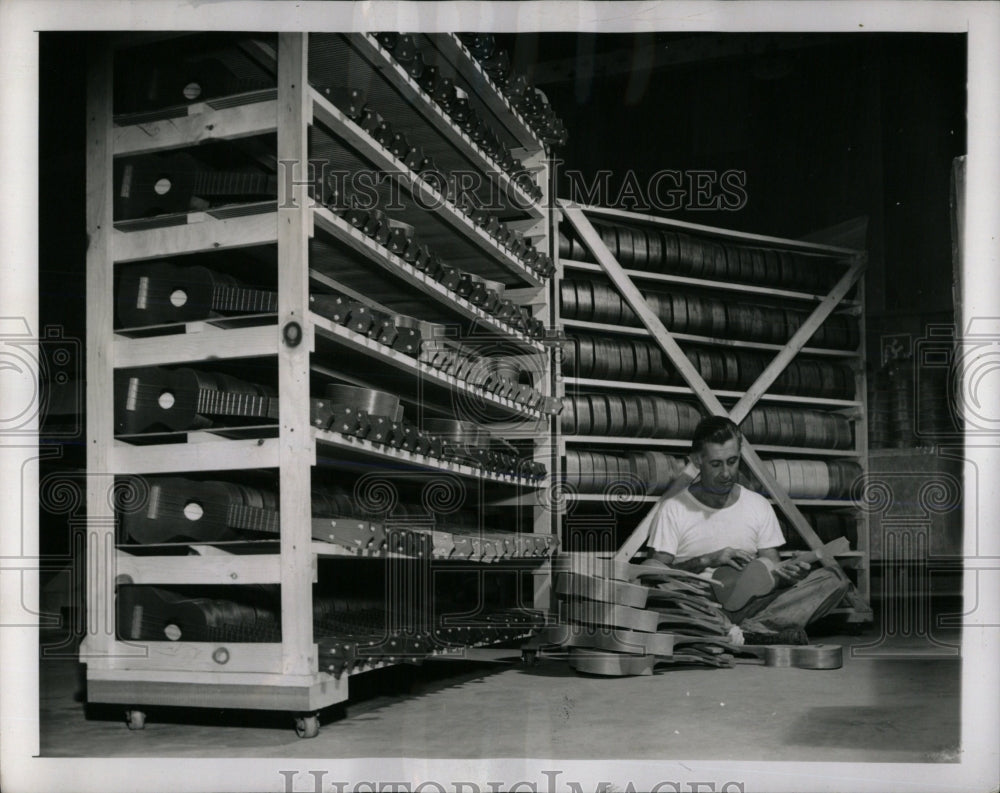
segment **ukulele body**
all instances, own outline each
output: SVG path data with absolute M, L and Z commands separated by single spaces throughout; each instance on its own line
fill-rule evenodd
M 277 535 L 279 530 L 277 500 L 272 492 L 221 481 L 201 481 L 178 477 L 151 477 L 147 502 L 138 510 L 122 513 L 121 518 L 123 531 L 134 541 L 141 544 L 151 544 L 175 541 L 215 542 L 239 538 L 238 530 L 251 530 Z
M 735 611 L 743 607 L 753 598 L 769 594 L 776 585 L 772 570 L 777 566 L 769 559 L 758 557 L 749 562 L 743 569 L 737 569 L 726 565 L 716 568 L 712 575 L 712 586 L 721 605 L 728 611 Z

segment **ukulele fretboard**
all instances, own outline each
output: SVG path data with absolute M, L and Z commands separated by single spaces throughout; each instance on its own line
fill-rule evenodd
M 227 513 L 227 524 L 230 528 L 279 534 L 279 513 L 275 510 L 232 502 L 229 506 Z
M 278 419 L 278 402 L 276 398 L 247 393 L 227 392 L 209 388 L 199 388 L 196 412 L 200 414 L 239 416 L 245 417 Z
M 212 307 L 215 311 L 238 313 L 277 313 L 277 292 L 221 285 L 216 285 L 213 290 L 212 301 Z

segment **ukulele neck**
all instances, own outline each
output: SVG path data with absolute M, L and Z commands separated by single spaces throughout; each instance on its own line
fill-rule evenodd
M 200 414 L 237 416 L 255 418 L 278 419 L 279 404 L 277 398 L 248 393 L 226 392 L 210 388 L 199 388 L 196 412 Z
M 193 194 L 201 197 L 222 196 L 237 196 L 268 195 L 276 193 L 277 181 L 276 176 L 246 171 L 240 172 L 220 172 L 202 171 L 197 174 L 194 184 Z
M 217 311 L 231 313 L 277 313 L 277 292 L 222 285 L 217 285 L 213 288 L 212 303 L 212 308 Z

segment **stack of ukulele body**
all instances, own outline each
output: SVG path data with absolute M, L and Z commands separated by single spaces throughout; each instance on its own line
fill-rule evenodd
M 731 667 L 736 662 L 748 660 L 766 665 L 826 669 L 840 668 L 842 661 L 840 646 L 815 645 L 797 648 L 733 645 L 729 622 L 720 607 L 716 585 L 700 576 L 656 563 L 635 564 L 589 555 L 565 554 L 553 562 L 554 588 L 559 600 L 559 624 L 540 631 L 525 648 L 530 655 L 545 647 L 565 649 L 570 666 L 581 673 L 611 676 L 650 675 L 657 665 Z

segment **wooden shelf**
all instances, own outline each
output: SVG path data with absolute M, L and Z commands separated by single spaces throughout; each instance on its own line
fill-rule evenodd
M 148 118 L 149 113 L 137 118 L 123 117 L 115 127 L 113 148 L 115 156 L 140 155 L 199 145 L 211 141 L 230 140 L 276 132 L 277 109 L 276 90 L 245 94 L 242 102 L 239 96 L 230 98 L 230 103 L 200 103 L 183 108 L 185 115 Z
M 462 269 L 482 275 L 488 278 L 495 274 L 494 270 L 484 270 L 482 260 L 483 253 L 493 263 L 529 286 L 542 286 L 546 281 L 515 258 L 483 229 L 478 227 L 429 183 L 415 173 L 315 90 L 311 88 L 309 94 L 311 101 L 313 120 L 334 136 L 342 140 L 380 171 L 392 175 L 393 180 L 411 195 L 418 207 L 408 212 L 393 213 L 403 220 L 415 226 L 418 238 L 426 239 L 431 248 Z M 458 235 L 477 255 L 471 252 L 460 258 L 440 248 L 427 234 L 420 234 L 426 227 L 425 217 L 434 216 Z M 311 156 L 323 160 L 323 153 L 315 146 Z M 335 161 L 332 151 L 327 160 Z
M 853 249 L 750 233 L 642 214 L 598 206 L 580 205 L 580 209 L 590 216 L 627 225 L 645 225 L 702 235 L 741 244 L 752 245 L 811 254 L 837 259 L 847 258 L 856 255 L 857 251 Z
M 200 442 L 133 445 L 118 441 L 110 448 L 108 473 L 119 475 L 134 473 L 141 474 L 175 473 L 198 471 L 223 471 L 277 468 L 279 464 L 278 443 L 277 438 L 261 438 L 232 440 L 213 436 L 207 436 Z
M 280 553 L 265 554 L 194 556 L 136 556 L 119 550 L 115 557 L 117 584 L 156 585 L 166 586 L 181 585 L 251 585 L 280 583 Z
M 730 292 L 761 297 L 771 297 L 817 303 L 823 300 L 825 296 L 815 294 L 777 288 L 732 282 L 696 278 L 638 270 L 629 269 L 625 271 L 633 280 L 657 282 Z M 594 273 L 604 272 L 598 264 L 565 259 L 561 259 L 560 263 L 563 269 Z M 839 305 L 845 308 L 856 308 L 860 306 L 859 302 L 854 300 L 843 300 Z
M 501 408 L 513 415 L 541 420 L 543 416 L 540 411 L 520 405 L 511 399 L 501 397 L 438 370 L 414 358 L 318 315 L 312 313 L 311 320 L 316 331 L 321 336 L 347 348 L 370 356 L 373 360 L 428 383 L 436 385 L 452 393 L 467 394 L 495 407 Z
M 689 449 L 691 444 L 689 439 L 636 438 L 586 435 L 563 435 L 563 441 L 568 445 L 599 445 L 678 448 Z M 816 457 L 834 457 L 857 458 L 857 452 L 853 449 L 842 450 L 821 448 L 795 447 L 752 443 L 754 449 L 759 453 L 781 455 L 789 454 Z
M 391 461 L 396 469 L 415 468 L 432 471 L 446 472 L 469 478 L 527 488 L 538 489 L 548 487 L 548 476 L 538 480 L 531 480 L 524 477 L 492 473 L 462 463 L 450 462 L 381 444 L 376 444 L 364 439 L 324 430 L 312 428 L 311 433 L 317 445 L 331 447 L 337 450 L 342 459 L 375 459 L 383 461 Z M 317 453 L 317 463 L 322 464 L 330 464 L 320 459 Z
M 640 391 L 655 393 L 664 393 L 691 396 L 691 389 L 685 386 L 681 386 L 639 383 L 627 381 L 614 381 L 585 378 L 563 377 L 563 383 L 568 386 L 575 386 L 579 388 L 589 388 Z M 861 401 L 795 395 L 773 394 L 766 393 L 760 397 L 760 402 L 790 403 L 800 406 L 841 408 L 862 408 Z M 716 389 L 713 393 L 720 399 L 738 399 L 743 396 L 743 392 Z
M 409 108 L 419 113 L 419 119 L 438 131 L 442 138 L 442 142 L 433 141 L 425 131 L 420 140 L 425 153 L 434 156 L 436 162 L 448 172 L 453 172 L 463 167 L 462 161 L 451 164 L 445 159 L 452 148 L 464 156 L 464 162 L 470 164 L 480 172 L 496 178 L 502 190 L 500 199 L 513 192 L 517 199 L 507 206 L 538 219 L 544 218 L 545 210 L 522 189 L 511 178 L 488 153 L 470 138 L 379 43 L 374 35 L 362 34 L 351 40 L 355 47 L 392 86 Z M 394 105 L 384 111 L 394 124 L 403 122 Z M 376 109 L 382 107 L 381 95 L 374 95 L 369 98 Z M 403 127 L 408 139 L 414 134 L 414 124 Z M 383 100 L 385 104 L 397 104 Z
M 378 309 L 445 326 L 472 355 L 510 357 L 531 370 L 538 390 L 551 397 L 552 368 L 549 347 L 444 288 L 322 206 L 311 205 L 307 167 L 296 173 L 291 195 L 191 211 L 114 221 L 114 159 L 165 153 L 210 142 L 225 163 L 230 148 L 263 162 L 321 163 L 348 176 L 372 177 L 375 202 L 392 220 L 411 225 L 418 241 L 459 271 L 503 284 L 508 297 L 551 326 L 550 284 L 441 195 L 447 188 L 424 180 L 310 86 L 315 58 L 329 79 L 321 87 L 350 86 L 365 90 L 370 106 L 446 171 L 453 168 L 479 174 L 502 199 L 487 211 L 549 251 L 553 212 L 522 189 L 368 35 L 279 33 L 276 44 L 234 36 L 237 48 L 275 77 L 274 88 L 114 118 L 115 52 L 111 43 L 87 61 L 87 470 L 87 512 L 97 548 L 115 548 L 111 566 L 88 553 L 92 598 L 85 649 L 89 702 L 123 703 L 134 712 L 151 705 L 282 710 L 306 715 L 347 698 L 350 675 L 408 660 L 397 656 L 338 668 L 336 637 L 314 636 L 314 585 L 342 560 L 427 554 L 441 568 L 510 567 L 504 595 L 514 594 L 522 573 L 530 573 L 539 610 L 549 608 L 549 558 L 557 548 L 551 515 L 540 502 L 550 480 L 500 474 L 315 428 L 312 389 L 322 382 L 388 381 L 406 404 L 407 415 L 474 412 L 495 438 L 512 441 L 525 460 L 555 465 L 553 422 L 547 414 L 481 389 L 310 311 L 310 290 L 334 290 Z M 393 544 L 394 553 L 358 554 L 347 525 L 313 535 L 311 497 L 314 476 L 349 487 L 367 473 L 398 481 L 422 473 L 423 483 L 460 476 L 486 510 L 504 502 L 503 524 L 521 529 L 523 534 L 463 534 L 465 523 Z M 232 500 L 247 502 L 262 480 L 274 486 L 281 532 L 225 543 L 118 544 L 115 511 L 97 477 L 112 476 L 140 483 L 147 474 L 213 475 L 233 484 Z M 281 420 L 232 418 L 254 425 L 115 435 L 114 380 L 115 369 L 191 363 L 245 380 L 259 361 L 271 370 Z M 117 263 L 183 257 L 252 285 L 261 279 L 277 294 L 277 309 L 269 313 L 115 330 Z M 275 587 L 281 631 L 266 633 L 266 642 L 133 642 L 117 640 L 116 586 L 121 583 L 177 588 L 240 601 L 247 585 Z M 492 86 L 481 116 L 526 150 L 513 151 L 546 191 L 549 172 L 543 145 L 509 137 L 509 106 Z M 489 82 L 452 36 L 441 45 L 459 59 L 459 87 Z M 531 633 L 517 623 L 492 633 L 450 632 L 469 647 Z M 447 63 L 444 52 L 417 33 L 430 58 Z M 362 601 L 365 595 L 349 585 L 339 594 Z M 429 647 L 420 658 L 461 652 Z M 180 44 L 195 57 L 198 39 Z M 232 595 L 215 595 L 221 584 L 230 584 Z M 321 542 L 332 534 L 346 545 Z M 131 57 L 145 57 L 141 42 Z M 325 39 L 339 42 L 323 53 Z
M 273 325 L 263 325 L 244 328 L 221 329 L 207 327 L 199 332 L 185 333 L 137 338 L 116 338 L 113 345 L 114 367 L 119 368 L 202 362 L 215 360 L 270 356 L 277 355 L 279 347 L 279 333 Z
M 461 296 L 448 290 L 439 283 L 394 254 L 326 208 L 315 208 L 313 212 L 313 220 L 317 228 L 350 247 L 404 282 L 464 319 L 470 320 L 533 352 L 545 352 L 545 346 L 490 315 Z
M 492 80 L 479 63 L 454 33 L 438 33 L 424 36 L 450 65 L 465 85 L 463 87 L 482 101 L 490 113 L 492 121 L 497 123 L 524 148 L 537 150 L 545 148 L 523 116 L 517 111 Z
M 762 350 L 777 352 L 785 347 L 779 344 L 709 337 L 684 333 L 672 332 L 672 337 L 679 342 L 689 342 L 707 346 Z M 571 319 L 562 319 L 562 325 L 568 329 L 576 329 L 598 333 L 606 333 L 651 338 L 651 334 L 645 328 L 631 326 L 600 323 Z M 803 347 L 801 353 L 807 355 L 830 357 L 857 358 L 861 355 L 858 351 L 813 347 Z
M 164 216 L 140 223 L 117 223 L 111 239 L 111 250 L 114 262 L 119 263 L 168 256 L 273 244 L 277 242 L 277 218 L 275 201 L 261 204 L 241 205 L 230 208 L 172 216 Z

